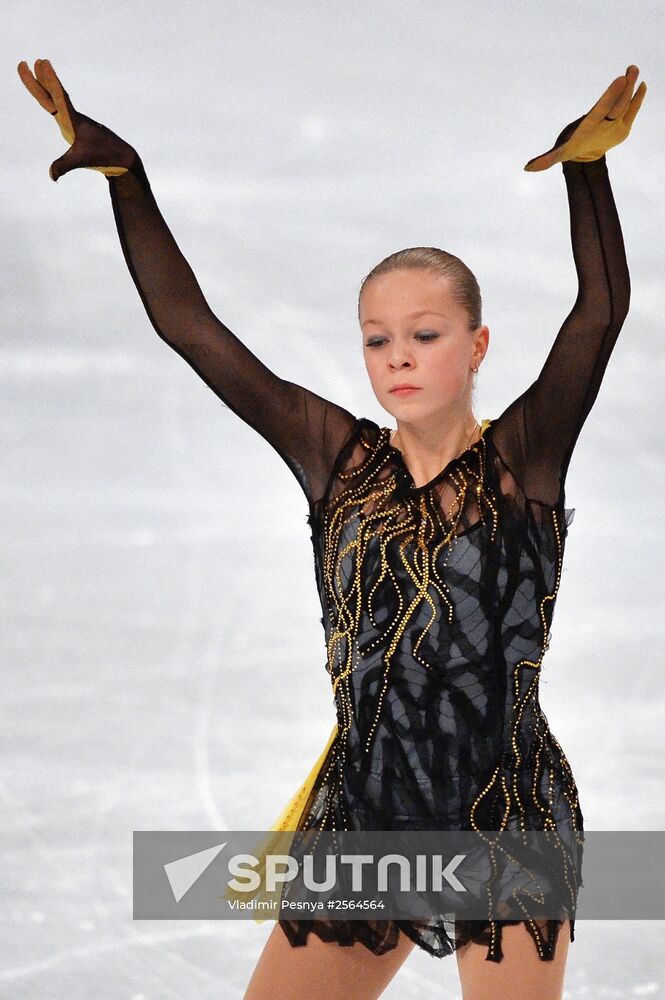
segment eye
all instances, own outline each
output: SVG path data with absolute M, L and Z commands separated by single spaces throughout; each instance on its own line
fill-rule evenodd
M 430 342 L 438 338 L 439 334 L 434 331 L 419 331 L 414 335 L 422 342 Z M 365 347 L 378 347 L 385 343 L 386 338 L 373 338 L 366 343 Z

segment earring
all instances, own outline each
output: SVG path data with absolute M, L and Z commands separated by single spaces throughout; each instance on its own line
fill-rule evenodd
M 479 366 L 472 366 L 472 368 L 471 370 L 475 373 L 477 373 L 479 370 Z

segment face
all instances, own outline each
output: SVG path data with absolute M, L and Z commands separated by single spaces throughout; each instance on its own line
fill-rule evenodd
M 363 354 L 373 391 L 383 407 L 396 418 L 416 423 L 449 411 L 451 405 L 466 407 L 470 405 L 473 374 L 471 368 L 479 364 L 487 350 L 489 330 L 485 325 L 470 331 L 468 313 L 456 303 L 446 279 L 428 270 L 397 270 L 371 279 L 364 287 L 359 306 L 359 316 L 363 339 Z M 417 387 L 415 391 L 407 392 L 390 391 L 402 383 Z

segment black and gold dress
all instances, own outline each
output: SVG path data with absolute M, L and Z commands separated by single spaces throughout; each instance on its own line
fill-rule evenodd
M 306 495 L 331 684 L 337 721 L 320 759 L 280 819 L 291 830 L 582 830 L 583 819 L 572 770 L 539 705 L 539 680 L 549 640 L 572 509 L 565 507 L 564 481 L 576 439 L 592 406 L 628 308 L 630 287 L 623 242 L 605 160 L 563 163 L 579 292 L 536 380 L 496 418 L 483 420 L 481 438 L 425 485 L 416 486 L 387 429 L 274 374 L 213 314 L 158 209 L 139 156 L 128 174 L 108 179 L 115 218 L 125 258 L 157 334 L 186 359 L 226 405 L 264 437 L 291 468 Z M 360 941 L 378 955 L 395 946 L 400 929 L 433 956 L 446 956 L 470 939 L 488 945 L 487 959 L 501 961 L 501 921 L 350 921 L 283 920 L 279 922 L 292 945 L 304 945 L 310 932 L 345 945 Z M 542 959 L 553 959 L 560 920 L 524 922 Z

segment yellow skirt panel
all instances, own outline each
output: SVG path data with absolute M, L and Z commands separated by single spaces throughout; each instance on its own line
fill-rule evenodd
M 338 726 L 336 721 L 325 746 L 305 779 L 268 829 L 278 833 L 295 832 L 312 789 L 333 743 L 338 734 Z M 278 841 L 282 852 L 286 849 L 283 836 L 279 838 L 267 837 L 257 845 L 253 853 L 259 861 L 258 872 L 261 876 L 262 882 L 265 872 L 265 856 L 273 852 L 270 846 Z M 239 892 L 228 886 L 224 897 L 230 900 L 256 900 L 267 899 L 272 895 L 265 892 L 253 891 Z M 264 923 L 262 919 L 254 918 L 256 923 Z M 278 902 L 280 891 L 276 891 L 275 896 Z

